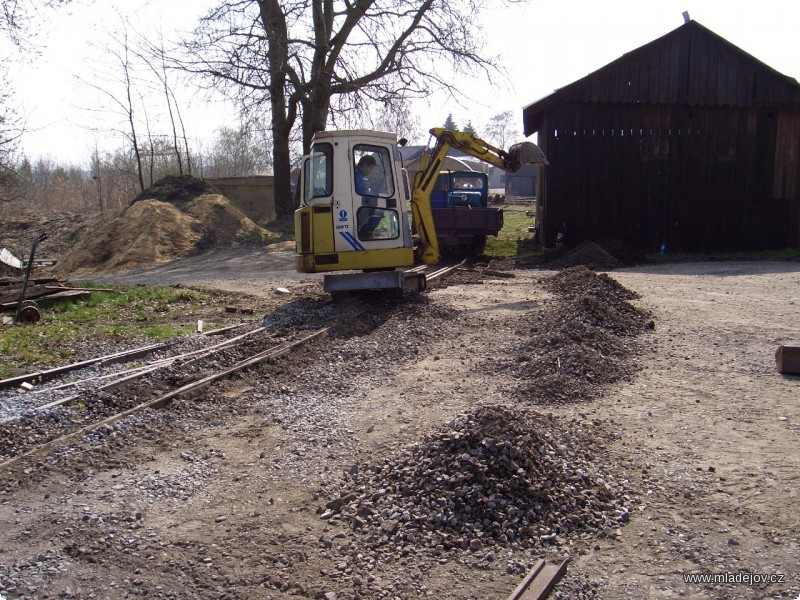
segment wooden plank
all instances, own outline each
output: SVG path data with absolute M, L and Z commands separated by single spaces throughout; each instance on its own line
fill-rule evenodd
M 38 298 L 37 301 L 39 303 L 69 299 L 77 300 L 78 299 L 88 299 L 91 295 L 91 290 L 65 290 L 57 292 Z
M 513 591 L 508 600 L 519 600 L 530 584 L 545 566 L 545 561 L 541 558 L 529 571 L 514 591 Z
M 35 299 L 41 296 L 47 295 L 54 292 L 54 286 L 50 286 L 42 284 L 34 285 L 29 284 L 26 288 L 25 293 L 25 299 Z M 5 291 L 0 295 L 0 304 L 6 305 L 6 303 L 13 302 L 15 306 L 19 299 L 20 289 L 18 286 L 16 289 Z
M 777 370 L 783 374 L 800 374 L 800 344 L 787 344 L 778 346 L 775 355 Z
M 567 561 L 565 560 L 559 565 L 547 565 L 540 571 L 539 576 L 532 581 L 520 600 L 543 600 L 547 598 L 558 582 L 566 571 Z
M 61 291 L 79 291 L 96 292 L 119 293 L 123 293 L 116 290 L 109 288 L 91 288 L 79 287 L 57 286 L 52 286 L 48 289 L 51 289 Z

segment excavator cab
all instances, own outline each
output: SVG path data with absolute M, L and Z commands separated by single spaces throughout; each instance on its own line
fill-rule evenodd
M 304 158 L 301 170 L 301 206 L 295 213 L 296 247 L 296 267 L 299 272 L 338 272 L 324 277 L 324 289 L 330 292 L 360 289 L 401 289 L 405 291 L 425 289 L 424 275 L 418 273 L 406 275 L 401 269 L 414 266 L 414 254 L 409 216 L 407 187 L 404 180 L 396 136 L 390 133 L 355 130 L 351 131 L 321 132 L 315 135 L 310 154 Z M 357 273 L 343 273 L 343 271 L 361 271 Z
M 435 128 L 429 131 L 437 143 L 422 154 L 411 190 L 401 159 L 395 134 L 364 130 L 318 132 L 313 139 L 310 153 L 303 161 L 301 174 L 300 207 L 295 211 L 296 267 L 300 273 L 325 273 L 324 289 L 329 292 L 376 289 L 405 292 L 425 290 L 426 276 L 418 265 L 435 265 L 441 257 L 431 198 L 441 167 L 449 149 L 454 148 L 512 173 L 528 162 L 547 164 L 544 154 L 535 144 L 524 142 L 511 147 L 508 152 L 494 147 L 471 134 Z M 465 181 L 453 201 L 464 203 L 471 209 L 471 199 L 486 180 Z M 455 236 L 463 229 L 463 217 L 458 227 Z

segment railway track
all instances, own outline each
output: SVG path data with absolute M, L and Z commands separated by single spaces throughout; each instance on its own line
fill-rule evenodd
M 340 305 L 333 311 L 307 315 L 298 320 L 297 316 L 268 315 L 261 324 L 248 323 L 207 332 L 200 337 L 204 340 L 223 338 L 212 343 L 196 343 L 185 349 L 176 341 L 143 346 L 92 358 L 71 364 L 0 380 L 0 472 L 23 459 L 43 455 L 62 444 L 73 441 L 80 436 L 145 410 L 164 406 L 177 397 L 195 393 L 219 380 L 261 363 L 272 361 L 327 333 L 336 323 L 351 320 L 366 309 L 356 303 L 349 311 Z M 463 266 L 463 262 L 443 267 L 426 275 L 432 282 Z
M 83 464 L 83 452 L 98 438 L 87 435 L 124 421 L 124 436 L 146 438 L 146 425 L 134 419 L 136 414 L 157 415 L 155 425 L 166 432 L 177 423 L 168 415 L 177 414 L 182 419 L 188 415 L 183 406 L 198 413 L 207 410 L 204 400 L 217 397 L 216 407 L 228 411 L 228 407 L 219 388 L 199 395 L 202 390 L 245 370 L 271 363 L 335 332 L 339 318 L 315 318 L 303 323 L 289 323 L 284 327 L 267 328 L 251 324 L 251 328 L 230 329 L 212 341 L 206 340 L 202 347 L 181 348 L 179 344 L 168 344 L 151 350 L 149 346 L 99 357 L 61 369 L 27 374 L 11 383 L 0 382 L 8 390 L 26 383 L 35 386 L 30 391 L 16 395 L 30 400 L 24 418 L 41 419 L 76 414 L 85 417 L 32 442 L 27 448 L 8 453 L 0 451 L 0 477 L 6 480 L 7 490 L 14 489 L 29 471 L 36 481 L 36 471 L 49 454 L 54 461 L 59 461 L 63 446 L 77 458 L 78 471 L 94 464 L 87 455 L 87 463 Z M 509 600 L 545 600 L 567 568 L 565 563 L 555 568 L 542 564 L 530 572 Z M 261 370 L 256 374 L 259 380 L 271 377 L 271 370 Z M 317 358 L 304 354 L 294 367 Z M 355 319 L 365 311 L 348 311 L 346 319 Z M 213 417 L 202 423 L 215 423 L 217 419 Z M 0 444 L 4 424 L 0 420 Z M 368 357 L 359 350 L 358 358 Z M 7 400 L 8 396 L 0 396 L 0 401 Z M 168 406 L 170 410 L 154 411 Z M 285 379 L 274 385 L 279 388 Z M 179 398 L 188 401 L 176 403 Z
M 0 469 L 7 469 L 23 459 L 37 456 L 63 444 L 67 443 L 88 432 L 113 423 L 146 409 L 162 407 L 174 399 L 199 390 L 218 380 L 263 362 L 273 360 L 326 333 L 329 328 L 325 327 L 307 334 L 295 340 L 282 342 L 246 356 L 232 365 L 190 381 L 173 390 L 158 395 L 154 398 L 114 413 L 98 421 L 81 426 L 74 431 L 69 432 L 43 443 L 28 451 L 0 463 Z M 153 366 L 134 375 L 121 378 L 104 386 L 102 390 L 116 389 L 122 385 L 149 373 L 159 367 Z M 59 406 L 78 397 L 74 396 L 67 399 L 44 405 L 37 410 L 44 410 Z
M 217 335 L 227 334 L 224 340 L 180 350 L 177 343 L 155 344 L 98 357 L 46 371 L 39 371 L 0 381 L 0 390 L 7 390 L 0 399 L 4 415 L 0 420 L 0 472 L 11 469 L 24 460 L 37 460 L 62 445 L 74 443 L 86 434 L 114 424 L 143 411 L 164 407 L 177 398 L 195 395 L 218 381 L 262 364 L 268 364 L 324 336 L 333 328 L 361 314 L 361 308 L 337 313 L 335 317 L 310 315 L 306 322 L 283 327 L 279 321 L 242 330 L 229 328 L 223 332 L 209 332 L 202 336 L 203 342 Z M 161 354 L 146 363 L 139 360 L 157 352 Z

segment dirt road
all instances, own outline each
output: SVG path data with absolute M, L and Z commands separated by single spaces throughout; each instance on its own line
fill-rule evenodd
M 800 451 L 800 377 L 777 374 L 773 355 L 778 345 L 800 339 L 800 270 L 797 263 L 754 262 L 750 263 L 686 263 L 623 270 L 613 273 L 614 278 L 642 295 L 642 303 L 652 309 L 657 323 L 650 354 L 643 357 L 645 369 L 631 384 L 612 391 L 591 410 L 620 424 L 619 452 L 640 475 L 635 485 L 643 497 L 639 518 L 633 518 L 618 542 L 600 542 L 600 549 L 577 560 L 577 567 L 607 579 L 607 598 L 658 598 L 676 596 L 699 598 L 795 598 L 800 592 L 800 517 L 797 512 Z M 685 573 L 728 574 L 734 579 L 742 571 L 785 580 L 771 585 L 725 584 L 710 587 L 683 583 Z
M 778 344 L 800 340 L 800 262 L 739 262 L 662 264 L 615 270 L 610 277 L 642 297 L 632 304 L 651 313 L 655 329 L 623 342 L 636 350 L 626 377 L 588 398 L 536 404 L 522 373 L 537 358 L 520 350 L 558 300 L 546 282 L 553 272 L 517 269 L 512 277 L 476 277 L 432 290 L 421 305 L 370 321 L 370 325 L 284 365 L 278 373 L 257 370 L 226 383 L 210 397 L 180 402 L 172 416 L 155 415 L 151 424 L 134 423 L 120 428 L 104 446 L 20 467 L 0 479 L 0 593 L 8 597 L 118 598 L 140 596 L 159 598 L 506 598 L 536 559 L 571 559 L 567 575 L 553 598 L 628 598 L 789 599 L 800 595 L 800 518 L 797 511 L 800 450 L 800 377 L 777 374 L 773 355 Z M 536 545 L 485 535 L 484 543 L 450 547 L 446 538 L 424 552 L 413 549 L 418 537 L 373 542 L 348 519 L 325 516 L 326 504 L 363 475 L 399 462 L 398 449 L 413 447 L 481 405 L 498 405 L 553 414 L 572 437 L 596 431 L 600 445 L 584 454 L 564 454 L 563 469 L 588 461 L 592 484 L 612 491 L 625 517 L 613 527 L 544 535 Z M 305 291 L 316 278 L 267 270 L 238 256 L 226 273 L 207 260 L 199 271 L 185 263 L 166 265 L 154 273 L 127 274 L 124 282 L 184 283 L 273 295 L 274 287 Z M 692 575 L 717 577 L 712 583 L 686 581 Z M 398 523 L 386 517 L 384 532 Z M 287 266 L 285 254 L 274 260 Z

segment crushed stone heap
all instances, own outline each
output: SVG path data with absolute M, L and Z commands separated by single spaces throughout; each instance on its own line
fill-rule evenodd
M 631 377 L 639 368 L 632 359 L 640 352 L 636 336 L 655 327 L 651 315 L 630 303 L 639 296 L 607 275 L 596 273 L 583 266 L 576 266 L 562 271 L 542 282 L 554 293 L 555 298 L 545 310 L 532 313 L 530 318 L 519 319 L 519 339 L 524 341 L 517 347 L 513 356 L 507 356 L 486 366 L 487 370 L 512 371 L 523 382 L 520 392 L 521 400 L 543 404 L 584 401 L 596 396 L 602 387 Z
M 421 550 L 436 554 L 455 548 L 476 550 L 493 545 L 519 549 L 552 544 L 556 537 L 580 531 L 592 535 L 612 535 L 618 525 L 628 520 L 629 510 L 625 505 L 628 489 L 600 467 L 595 456 L 602 453 L 598 432 L 592 422 L 568 423 L 540 413 L 497 406 L 482 406 L 473 414 L 460 415 L 436 433 L 378 463 L 362 469 L 351 469 L 339 498 L 329 501 L 320 518 L 346 521 L 365 535 L 365 542 L 373 547 L 387 546 L 391 552 Z

